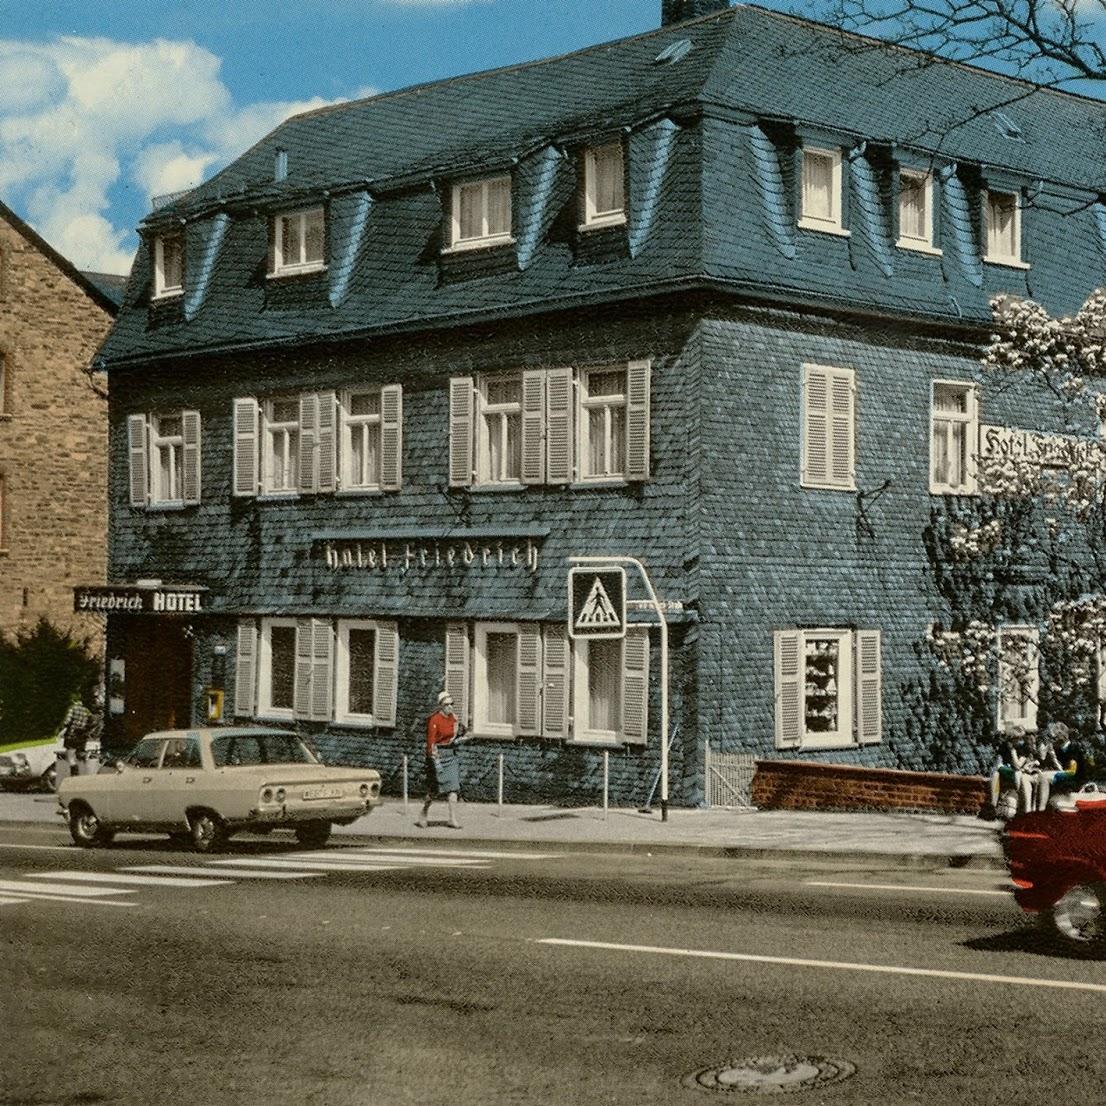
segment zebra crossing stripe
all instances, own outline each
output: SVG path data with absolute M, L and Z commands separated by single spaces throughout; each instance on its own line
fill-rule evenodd
M 385 854 L 392 856 L 440 856 L 454 858 L 537 860 L 554 859 L 559 854 L 546 854 L 512 851 L 471 850 L 426 848 L 393 848 L 381 846 L 355 848 L 343 851 L 370 855 Z
M 321 871 L 391 871 L 396 865 L 340 862 L 335 860 L 308 861 L 301 859 L 286 859 L 273 857 L 262 860 L 254 859 L 227 859 L 212 861 L 214 865 L 227 866 L 232 869 L 236 866 L 253 866 L 257 868 L 290 869 L 317 869 Z
M 0 905 L 10 905 L 22 903 L 29 900 L 22 898 L 16 898 L 0 897 Z
M 223 886 L 226 881 L 218 879 L 186 878 L 171 876 L 161 877 L 150 875 L 142 875 L 115 873 L 68 871 L 29 874 L 28 879 L 55 879 L 85 883 L 105 883 L 157 887 L 193 888 Z
M 61 894 L 73 897 L 95 897 L 132 894 L 131 890 L 122 888 L 86 887 L 75 886 L 71 883 L 30 883 L 11 880 L 0 880 L 0 892 L 31 893 L 50 893 Z M 43 873 L 43 878 L 51 878 L 54 873 Z
M 119 901 L 115 899 L 82 897 L 76 895 L 45 892 L 40 892 L 36 889 L 18 893 L 20 898 L 7 901 L 16 902 L 56 902 L 74 904 L 78 904 L 82 906 L 131 907 L 137 905 L 132 901 Z
M 122 872 L 140 872 L 188 875 L 205 875 L 214 877 L 252 879 L 287 880 L 319 878 L 320 872 L 259 870 L 255 869 L 221 868 L 201 866 L 139 865 L 117 869 Z M 242 862 L 256 864 L 256 859 Z
M 395 864 L 412 865 L 488 867 L 487 863 L 481 859 L 463 857 L 450 859 L 418 855 L 410 855 L 384 851 L 367 856 L 350 856 L 346 850 L 335 853 L 322 854 L 321 859 L 327 862 L 340 862 L 351 867 L 367 866 L 378 860 Z M 309 864 L 313 863 L 310 854 L 288 854 L 294 861 Z

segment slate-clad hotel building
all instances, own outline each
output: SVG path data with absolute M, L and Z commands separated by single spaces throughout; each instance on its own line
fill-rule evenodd
M 154 580 L 200 597 L 189 612 L 112 612 L 107 620 L 117 743 L 153 728 L 202 722 L 209 688 L 225 688 L 224 716 L 299 726 L 328 755 L 379 766 L 394 791 L 405 753 L 420 783 L 422 726 L 440 687 L 449 687 L 474 736 L 464 764 L 469 794 L 488 793 L 502 752 L 508 798 L 595 802 L 606 749 L 613 802 L 643 803 L 659 770 L 659 632 L 639 610 L 625 640 L 572 641 L 565 635 L 567 558 L 595 554 L 639 557 L 669 610 L 672 802 L 702 802 L 707 751 L 922 768 L 926 751 L 910 738 L 904 689 L 923 664 L 915 648 L 940 607 L 927 582 L 922 534 L 939 497 L 971 495 L 981 426 L 1050 431 L 1056 411 L 979 382 L 978 360 L 995 293 L 1030 295 L 1054 312 L 1076 310 L 1106 267 L 1102 103 L 1027 86 L 961 65 L 903 66 L 903 55 L 809 22 L 751 7 L 665 0 L 659 30 L 552 59 L 430 84 L 294 116 L 210 181 L 152 211 L 117 322 L 100 355 L 111 381 L 110 580 L 119 587 Z

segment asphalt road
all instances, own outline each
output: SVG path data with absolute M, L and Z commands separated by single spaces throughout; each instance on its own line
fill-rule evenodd
M 826 1059 L 842 1081 L 788 1094 L 793 1103 L 1028 1104 L 1103 1100 L 1106 963 L 1059 956 L 1038 942 L 993 870 L 917 870 L 666 857 L 416 848 L 392 854 L 383 843 L 345 839 L 314 855 L 275 837 L 241 842 L 220 858 L 201 858 L 150 839 L 84 853 L 56 827 L 0 827 L 0 926 L 3 972 L 0 1104 L 318 1104 L 322 1106 L 695 1103 L 753 1101 L 762 1096 L 727 1090 L 740 1060 L 794 1055 Z M 723 1071 L 721 1089 L 706 1089 L 693 1078 L 705 1069 Z

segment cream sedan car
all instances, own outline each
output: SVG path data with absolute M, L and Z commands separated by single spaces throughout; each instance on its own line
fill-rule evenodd
M 198 852 L 217 851 L 235 831 L 266 832 L 274 828 L 291 828 L 302 846 L 320 847 L 328 840 L 333 823 L 348 825 L 380 804 L 380 775 L 375 770 L 324 766 L 295 733 L 254 727 L 178 730 L 153 733 L 142 739 L 127 757 L 96 775 L 64 779 L 58 789 L 58 804 L 75 843 L 83 848 L 108 844 L 119 831 L 167 831 L 173 840 L 189 841 Z

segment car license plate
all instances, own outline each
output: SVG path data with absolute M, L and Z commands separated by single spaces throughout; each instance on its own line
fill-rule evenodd
M 316 787 L 304 789 L 303 796 L 303 800 L 321 800 L 341 798 L 342 794 L 341 788 L 333 787 Z

